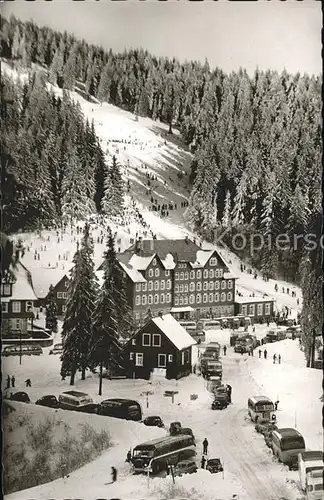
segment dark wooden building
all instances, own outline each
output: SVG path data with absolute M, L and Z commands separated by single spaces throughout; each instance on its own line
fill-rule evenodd
M 235 315 L 242 315 L 245 317 L 250 317 L 252 322 L 262 322 L 273 319 L 274 314 L 274 299 L 268 296 L 262 297 L 253 297 L 241 296 L 235 298 Z
M 34 311 L 34 306 L 37 299 L 36 295 L 34 291 L 30 272 L 27 269 L 21 262 L 17 262 L 14 270 L 2 281 L 1 286 L 2 325 L 1 326 L 3 339 L 7 337 L 12 338 L 19 334 L 26 334 L 28 330 L 32 329 L 35 316 Z
M 192 346 L 197 343 L 178 322 L 171 314 L 162 315 L 152 318 L 142 327 L 137 331 L 127 343 L 124 348 L 126 372 L 129 378 L 136 378 L 149 379 L 151 374 L 155 368 L 164 369 L 168 379 L 178 379 L 191 373 L 192 367 Z

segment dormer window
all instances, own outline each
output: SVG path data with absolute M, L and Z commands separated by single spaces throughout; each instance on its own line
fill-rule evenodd
M 156 264 L 157 263 L 155 258 L 154 258 L 152 263 L 154 267 Z

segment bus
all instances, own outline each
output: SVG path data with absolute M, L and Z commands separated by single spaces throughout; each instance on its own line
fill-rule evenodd
M 268 397 L 260 395 L 262 396 L 253 396 L 248 399 L 248 414 L 252 422 L 259 423 L 263 423 L 274 422 L 276 419 L 274 408 L 274 404 Z
M 142 419 L 142 410 L 140 405 L 137 401 L 125 399 L 117 398 L 113 398 L 102 401 L 99 406 L 98 413 L 101 415 L 124 419 L 128 420 L 139 421 Z
M 174 465 L 183 460 L 189 459 L 196 455 L 194 437 L 190 435 L 177 435 L 158 438 L 143 443 L 136 446 L 133 450 L 132 459 L 131 459 L 135 473 L 148 472 L 156 473 L 158 472 L 167 470 L 169 465 Z
M 59 404 L 60 409 L 70 410 L 84 412 L 96 413 L 98 405 L 94 403 L 92 398 L 87 394 L 82 392 L 71 390 L 72 391 L 67 391 L 60 394 L 58 398 Z
M 298 464 L 298 454 L 305 452 L 305 442 L 303 437 L 296 429 L 290 428 L 282 428 L 272 432 L 272 441 L 271 446 L 274 454 L 281 462 L 290 466 Z

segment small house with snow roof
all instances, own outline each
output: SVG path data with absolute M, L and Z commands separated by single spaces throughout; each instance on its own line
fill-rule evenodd
M 126 371 L 128 378 L 134 378 L 149 379 L 154 369 L 161 369 L 165 370 L 166 378 L 171 379 L 177 379 L 189 375 L 192 370 L 192 347 L 196 342 L 171 314 L 161 315 L 150 319 L 134 334 L 126 344 L 124 350 Z

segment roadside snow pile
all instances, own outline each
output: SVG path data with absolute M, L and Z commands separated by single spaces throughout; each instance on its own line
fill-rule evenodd
M 322 371 L 305 367 L 304 353 L 299 349 L 298 340 L 287 339 L 282 341 L 262 346 L 262 350 L 266 348 L 268 353 L 268 360 L 248 357 L 250 373 L 260 387 L 260 391 L 274 401 L 279 400 L 277 418 L 279 428 L 288 427 L 297 428 L 305 438 L 307 448 L 315 450 L 323 448 L 322 405 L 320 398 L 322 394 Z M 273 363 L 273 353 L 281 356 L 281 364 Z
M 165 500 L 171 499 L 174 500 L 227 500 L 232 499 L 235 493 L 240 500 L 248 500 L 246 493 L 236 480 L 234 476 L 227 472 L 223 478 L 222 474 L 211 474 L 205 470 L 200 469 L 194 474 L 187 474 L 181 477 L 175 477 L 175 484 L 173 484 L 171 476 L 164 478 L 147 479 L 144 475 L 136 478 L 136 487 L 132 477 L 125 481 L 121 490 L 121 485 L 113 485 L 109 491 L 109 495 L 115 495 L 124 500 L 132 500 L 136 498 L 140 499 Z

